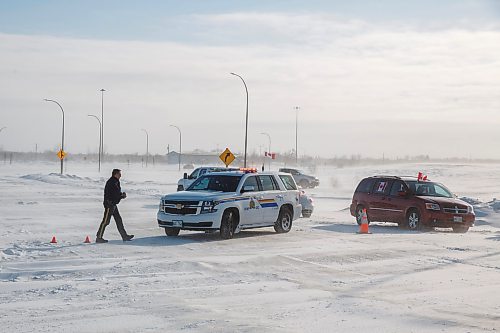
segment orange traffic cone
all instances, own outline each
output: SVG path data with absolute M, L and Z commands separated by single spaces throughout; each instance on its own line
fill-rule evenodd
M 57 243 L 56 237 L 54 236 L 53 236 L 50 242 L 50 243 L 55 244 Z
M 91 243 L 89 236 L 87 235 L 85 240 L 84 243 Z
M 367 215 L 366 208 L 364 208 L 362 212 L 361 221 L 360 227 L 358 233 L 361 234 L 370 234 L 369 229 L 369 227 Z

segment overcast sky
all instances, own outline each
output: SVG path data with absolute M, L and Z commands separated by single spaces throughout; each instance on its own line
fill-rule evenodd
M 105 150 L 110 153 L 146 153 L 146 136 L 142 129 L 149 133 L 150 153 L 166 153 L 168 147 L 178 151 L 179 134 L 171 124 L 181 127 L 184 151 L 230 148 L 236 154 L 244 149 L 246 93 L 242 80 L 228 73 L 234 72 L 242 76 L 247 83 L 249 95 L 248 151 L 267 151 L 269 133 L 273 152 L 283 153 L 295 148 L 295 106 L 299 106 L 298 121 L 298 153 L 328 157 L 357 154 L 373 157 L 428 154 L 432 157 L 500 158 L 500 1 L 477 0 L 405 1 L 396 0 L 374 1 L 188 1 L 0 1 L 0 129 L 0 147 L 9 151 L 58 150 L 61 139 L 61 113 L 57 105 L 42 100 L 47 98 L 59 101 L 65 110 L 65 150 L 69 153 L 97 152 L 98 146 L 98 122 L 87 114 L 101 115 L 101 88 L 105 88 L 104 111 Z

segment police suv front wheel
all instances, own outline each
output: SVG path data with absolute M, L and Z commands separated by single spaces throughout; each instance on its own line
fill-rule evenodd
M 178 236 L 180 231 L 180 228 L 165 228 L 165 234 L 168 236 Z
M 290 231 L 292 226 L 292 221 L 293 217 L 292 214 L 288 208 L 282 208 L 280 212 L 277 220 L 274 225 L 274 228 L 277 233 L 286 233 Z
M 220 237 L 223 239 L 232 239 L 234 235 L 234 232 L 238 223 L 236 215 L 233 210 L 228 210 L 223 213 L 220 229 Z

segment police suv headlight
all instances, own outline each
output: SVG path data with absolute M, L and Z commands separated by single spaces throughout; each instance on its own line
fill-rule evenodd
M 214 207 L 218 205 L 218 202 L 216 201 L 203 201 L 203 203 L 201 209 L 201 214 L 206 213 L 212 213 L 217 211 L 218 210 Z
M 430 210 L 434 210 L 438 211 L 440 210 L 440 206 L 438 204 L 434 203 L 425 203 L 426 209 Z
M 468 205 L 470 206 L 467 206 L 467 213 L 471 213 L 474 214 L 474 209 L 472 205 Z

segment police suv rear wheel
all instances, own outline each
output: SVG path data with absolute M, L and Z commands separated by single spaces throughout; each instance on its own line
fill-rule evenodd
M 277 233 L 286 233 L 290 231 L 292 226 L 292 222 L 293 218 L 292 214 L 288 208 L 282 208 L 279 214 L 278 219 L 275 223 L 274 228 Z

